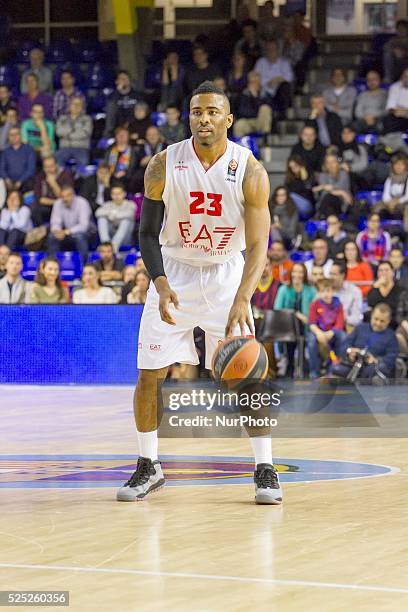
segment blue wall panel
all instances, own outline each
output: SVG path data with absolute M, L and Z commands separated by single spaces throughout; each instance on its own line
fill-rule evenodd
M 0 306 L 0 383 L 23 384 L 133 384 L 137 377 L 137 351 L 139 327 L 143 306 L 102 305 L 98 306 L 63 306 L 39 305 L 37 306 Z

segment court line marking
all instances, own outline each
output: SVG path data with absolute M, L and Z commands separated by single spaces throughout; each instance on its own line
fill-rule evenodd
M 268 584 L 280 586 L 291 586 L 357 590 L 373 592 L 395 593 L 408 594 L 408 588 L 402 588 L 368 585 L 333 583 L 325 582 L 294 580 L 248 577 L 216 575 L 195 573 L 157 571 L 136 570 L 118 568 L 80 567 L 60 565 L 47 565 L 0 563 L 0 568 L 9 568 L 35 570 L 64 571 L 91 573 L 123 574 L 156 577 L 183 578 L 188 578 L 208 580 Z

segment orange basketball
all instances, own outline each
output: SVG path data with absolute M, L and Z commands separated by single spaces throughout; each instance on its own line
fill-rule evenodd
M 265 379 L 268 369 L 268 357 L 263 345 L 253 338 L 240 336 L 228 339 L 221 343 L 214 354 L 212 362 L 212 370 L 216 379 L 221 380 L 225 382 L 230 381 L 235 383 L 234 386 L 242 386 L 246 379 L 252 382 Z

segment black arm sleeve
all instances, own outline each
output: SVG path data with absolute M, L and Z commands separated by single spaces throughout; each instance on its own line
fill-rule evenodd
M 142 205 L 139 233 L 139 242 L 142 258 L 146 268 L 153 281 L 160 276 L 165 276 L 161 248 L 159 241 L 159 236 L 164 216 L 164 202 L 144 197 Z

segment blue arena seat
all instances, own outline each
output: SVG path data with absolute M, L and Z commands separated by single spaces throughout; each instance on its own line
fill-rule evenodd
M 361 144 L 365 144 L 370 146 L 374 146 L 377 142 L 379 137 L 377 134 L 372 134 L 368 133 L 370 134 L 360 134 L 356 136 L 356 139 L 357 143 Z
M 98 149 L 106 150 L 114 142 L 114 138 L 113 137 L 111 138 L 102 138 L 98 141 L 97 146 Z
M 23 251 L 21 254 L 23 262 L 23 270 L 22 275 L 24 279 L 29 281 L 33 281 L 36 275 L 37 269 L 40 262 L 45 256 L 45 252 Z
M 327 228 L 327 221 L 323 220 L 313 220 L 309 219 L 311 220 L 306 221 L 304 227 L 309 239 L 313 239 L 319 231 L 326 232 Z
M 164 112 L 152 112 L 150 117 L 153 125 L 159 127 L 163 125 L 166 121 L 166 113 Z
M 357 192 L 355 198 L 359 201 L 366 201 L 368 204 L 373 205 L 381 201 L 383 192 L 381 191 L 371 190 L 373 191 L 361 191 Z
M 77 278 L 80 278 L 82 273 L 82 266 L 79 254 L 78 252 L 70 251 L 56 253 L 60 264 L 60 272 L 62 280 L 71 281 Z
M 74 49 L 75 54 L 78 62 L 83 63 L 87 63 L 91 64 L 100 61 L 103 57 L 103 49 L 100 42 L 95 39 L 91 40 L 83 40 L 78 42 Z
M 16 66 L 10 65 L 0 65 L 0 85 L 7 85 L 11 89 L 18 89 L 20 81 L 20 74 Z
M 37 41 L 27 40 L 23 42 L 19 42 L 16 54 L 15 61 L 18 64 L 29 64 L 29 57 L 30 51 L 34 48 L 41 48 L 41 44 Z
M 50 43 L 46 52 L 45 58 L 47 63 L 63 64 L 69 62 L 73 60 L 73 52 L 71 42 L 68 40 L 58 40 Z
M 101 89 L 91 89 L 91 88 L 86 91 L 87 109 L 90 114 L 100 113 L 105 111 L 109 96 L 110 96 L 113 91 L 113 88 L 105 87 Z
M 156 62 L 147 66 L 145 73 L 145 89 L 155 89 L 160 87 L 161 81 L 161 66 Z
M 363 78 L 357 78 L 355 79 L 354 79 L 352 84 L 359 94 L 367 90 L 366 80 Z
M 106 87 L 114 87 L 115 75 L 114 71 L 112 66 L 97 62 L 91 64 L 88 69 L 86 76 L 87 89 L 102 89 Z
M 239 138 L 231 138 L 233 141 L 245 147 L 250 149 L 254 156 L 258 159 L 260 158 L 259 146 L 258 143 L 257 138 L 251 135 L 250 135 Z
M 125 266 L 130 265 L 135 265 L 138 258 L 138 254 L 134 251 L 130 251 L 132 252 L 128 252 L 124 259 L 124 262 Z
M 88 258 L 88 262 L 90 263 L 93 263 L 101 258 L 98 252 L 93 252 L 92 254 L 91 252 Z
M 311 251 L 295 251 L 291 253 L 290 258 L 294 263 L 302 263 L 312 259 L 313 256 Z

